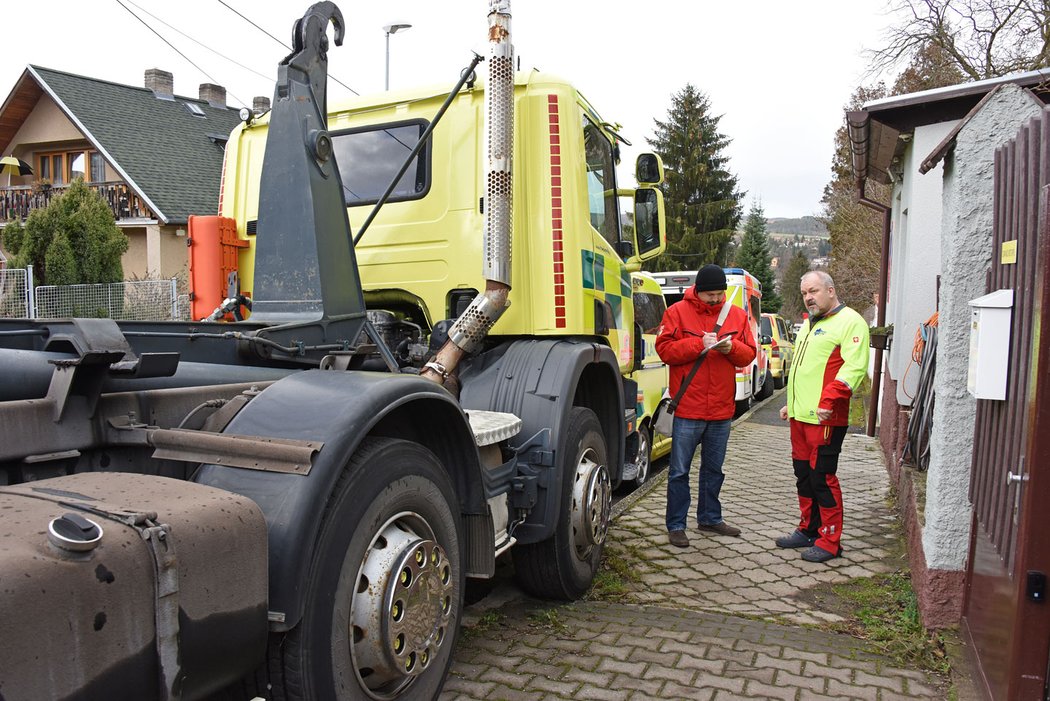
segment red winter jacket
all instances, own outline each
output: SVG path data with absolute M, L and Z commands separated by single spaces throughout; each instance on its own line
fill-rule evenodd
M 716 350 L 710 351 L 684 393 L 675 414 L 683 418 L 712 421 L 730 419 L 735 414 L 736 368 L 746 366 L 755 358 L 757 348 L 746 313 L 739 307 L 731 306 L 727 317 L 719 333 L 720 337 L 730 332 L 736 332 L 731 338 L 731 350 L 727 355 Z M 669 391 L 672 399 L 703 349 L 702 334 L 713 330 L 722 305 L 710 306 L 699 299 L 694 289 L 686 290 L 684 299 L 668 308 L 665 312 L 656 342 L 657 352 L 662 360 L 669 365 Z

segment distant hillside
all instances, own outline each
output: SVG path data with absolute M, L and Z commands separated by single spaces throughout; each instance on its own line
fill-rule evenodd
M 767 233 L 772 234 L 812 236 L 827 237 L 828 233 L 826 228 L 822 222 L 813 216 L 805 216 L 800 218 L 767 218 Z

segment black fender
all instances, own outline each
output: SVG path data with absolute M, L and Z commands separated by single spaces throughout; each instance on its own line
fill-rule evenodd
M 572 406 L 592 408 L 601 423 L 607 446 L 608 469 L 614 485 L 621 481 L 625 452 L 625 434 L 623 384 L 616 356 L 609 347 L 589 340 L 529 339 L 508 342 L 467 361 L 460 371 L 461 392 L 460 401 L 464 408 L 508 412 L 518 416 L 523 422 L 522 431 L 511 442 L 516 447 L 545 429 L 550 431 L 549 448 L 524 451 L 517 460 L 541 475 L 537 501 L 524 523 L 516 528 L 513 535 L 522 543 L 540 542 L 553 535 L 559 513 L 561 480 L 549 474 L 558 464 L 557 456 L 564 450 L 564 429 Z
M 246 405 L 225 429 L 226 433 L 324 442 L 307 475 L 237 468 L 212 464 L 202 465 L 194 481 L 250 497 L 260 506 L 266 518 L 269 550 L 269 606 L 272 630 L 289 631 L 301 618 L 306 579 L 327 502 L 338 478 L 363 439 L 370 434 L 417 441 L 432 450 L 451 475 L 459 496 L 461 514 L 487 514 L 479 457 L 467 419 L 453 397 L 444 388 L 416 376 L 385 373 L 307 370 L 277 381 Z

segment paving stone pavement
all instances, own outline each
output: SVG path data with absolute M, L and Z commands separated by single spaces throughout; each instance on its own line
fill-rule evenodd
M 634 567 L 641 580 L 616 601 L 583 601 L 567 604 L 534 600 L 505 583 L 482 602 L 469 608 L 442 701 L 601 699 L 630 701 L 648 699 L 720 700 L 725 699 L 942 699 L 947 694 L 943 680 L 918 670 L 898 668 L 859 638 L 820 631 L 813 626 L 841 620 L 816 602 L 795 596 L 800 589 L 893 571 L 894 517 L 887 503 L 888 481 L 876 440 L 852 432 L 845 439 L 839 470 L 844 502 L 843 557 L 821 565 L 800 560 L 799 551 L 774 548 L 773 539 L 792 530 L 798 519 L 786 426 L 744 420 L 735 423 L 727 454 L 722 500 L 724 518 L 744 531 L 739 539 L 689 530 L 690 547 L 681 549 L 668 545 L 664 520 L 666 470 L 655 477 L 650 490 L 629 502 L 610 529 L 607 551 Z M 696 464 L 691 473 L 695 525 Z

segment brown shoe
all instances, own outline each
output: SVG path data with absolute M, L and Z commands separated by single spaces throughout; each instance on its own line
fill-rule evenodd
M 721 535 L 737 537 L 741 535 L 741 530 L 724 521 L 716 524 L 698 524 L 698 530 L 712 532 Z
M 675 530 L 668 533 L 669 543 L 677 547 L 684 548 L 689 546 L 689 540 L 684 530 Z

